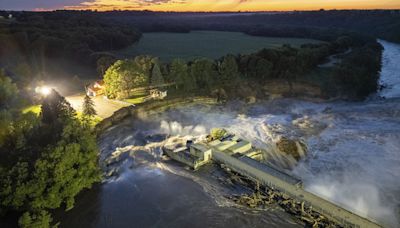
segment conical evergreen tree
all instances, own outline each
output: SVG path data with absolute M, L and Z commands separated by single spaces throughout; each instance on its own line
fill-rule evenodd
M 53 89 L 49 95 L 43 100 L 41 108 L 42 110 L 41 114 L 42 118 L 42 122 L 46 124 L 53 124 L 57 121 L 63 122 L 67 121 L 72 118 L 76 115 L 75 111 L 67 100 L 62 96 L 55 90 Z
M 153 68 L 152 70 L 151 77 L 151 86 L 159 86 L 164 84 L 165 82 L 159 66 L 160 65 L 156 63 Z
M 95 106 L 93 101 L 90 96 L 86 95 L 84 99 L 83 108 L 83 115 L 91 117 L 97 115 L 97 113 L 94 107 Z

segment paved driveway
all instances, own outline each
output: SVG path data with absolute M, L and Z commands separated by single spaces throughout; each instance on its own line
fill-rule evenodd
M 91 97 L 94 102 L 96 111 L 98 116 L 102 118 L 107 118 L 111 116 L 114 112 L 124 107 L 131 105 L 132 104 L 120 101 L 109 100 L 102 97 L 103 96 L 100 96 L 96 97 Z M 75 96 L 70 96 L 66 97 L 67 101 L 71 104 L 73 108 L 79 112 L 82 112 L 82 106 L 84 99 L 84 95 L 73 95 Z

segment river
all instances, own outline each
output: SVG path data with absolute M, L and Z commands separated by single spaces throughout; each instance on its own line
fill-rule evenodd
M 361 215 L 376 219 L 387 227 L 399 227 L 400 207 L 400 63 L 400 45 L 384 41 L 380 41 L 384 48 L 381 81 L 386 87 L 363 102 L 327 102 L 319 103 L 290 99 L 280 99 L 258 103 L 250 106 L 237 102 L 212 107 L 196 105 L 181 107 L 161 113 L 152 114 L 135 120 L 129 119 L 110 129 L 102 135 L 99 141 L 103 160 L 116 151 L 126 151 L 120 162 L 113 164 L 119 174 L 91 190 L 80 194 L 74 209 L 65 213 L 59 213 L 55 218 L 61 220 L 61 227 L 226 227 L 228 223 L 230 227 L 300 227 L 305 225 L 295 221 L 291 216 L 274 206 L 260 211 L 253 211 L 239 207 L 225 197 L 233 193 L 246 192 L 239 186 L 229 185 L 219 182 L 222 175 L 213 164 L 197 172 L 193 172 L 172 161 L 165 161 L 159 156 L 160 150 L 158 143 L 162 143 L 166 135 L 202 135 L 214 127 L 223 127 L 253 142 L 256 146 L 268 149 L 268 145 L 280 135 L 287 134 L 304 139 L 308 143 L 309 153 L 289 171 L 302 179 L 306 189 L 345 207 Z M 287 161 L 286 157 L 271 153 L 277 163 Z

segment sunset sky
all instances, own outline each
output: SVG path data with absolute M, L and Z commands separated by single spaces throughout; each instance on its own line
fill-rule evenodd
M 286 10 L 314 10 L 322 8 L 327 9 L 400 9 L 400 0 L 0 0 L 0 9 L 13 10 L 43 10 L 66 9 L 86 9 L 109 10 L 117 9 L 134 10 L 177 11 L 263 11 Z

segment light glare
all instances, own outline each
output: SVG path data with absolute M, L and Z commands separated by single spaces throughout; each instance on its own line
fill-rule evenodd
M 51 92 L 51 88 L 50 88 L 46 86 L 40 86 L 42 87 L 38 87 L 35 89 L 36 93 L 42 94 L 42 95 L 46 96 L 50 94 Z

